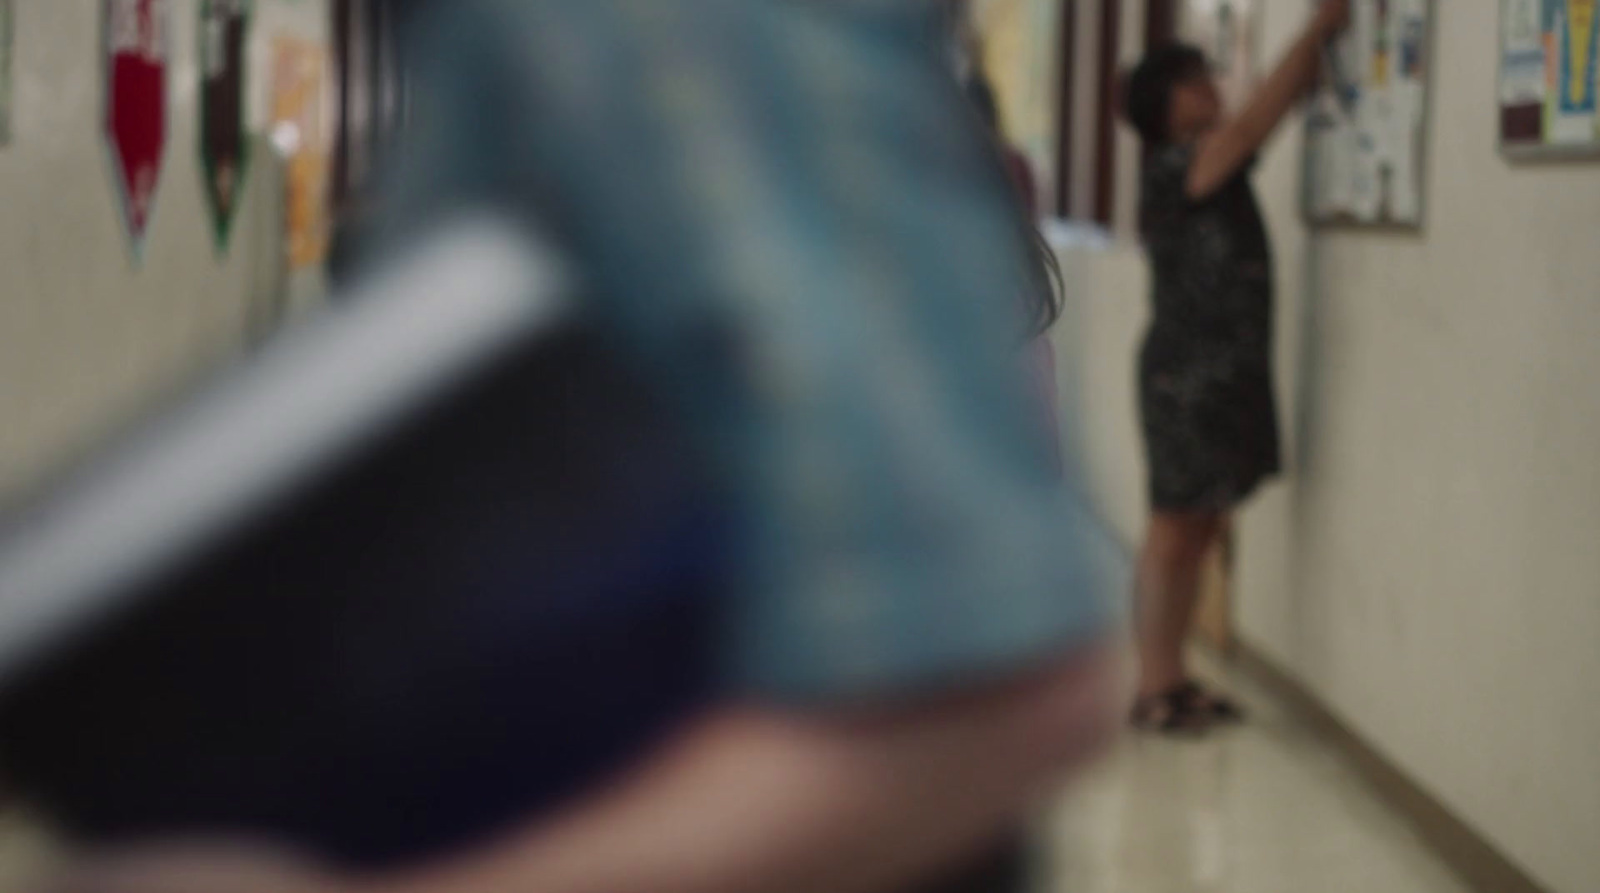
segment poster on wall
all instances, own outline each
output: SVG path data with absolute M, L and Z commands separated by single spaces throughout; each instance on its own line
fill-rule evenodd
M 1500 140 L 1503 151 L 1514 157 L 1590 155 L 1600 157 L 1600 21 L 1596 0 L 1502 0 L 1500 48 Z
M 1260 76 L 1259 47 L 1261 0 L 1186 0 L 1179 8 L 1178 33 L 1181 40 L 1200 49 L 1207 57 L 1227 107 L 1236 110 L 1245 102 Z
M 12 138 L 12 110 L 13 78 L 12 67 L 14 40 L 14 11 L 13 0 L 0 0 L 0 147 L 8 145 Z
M 284 160 L 286 183 L 285 207 L 287 252 L 290 269 L 301 270 L 321 265 L 326 255 L 329 237 L 328 190 L 330 159 L 329 124 L 324 100 L 327 80 L 327 54 L 322 45 L 292 37 L 278 37 L 274 43 L 271 137 L 274 147 Z
M 141 255 L 161 177 L 167 138 L 167 77 L 170 55 L 170 0 L 103 0 L 105 67 L 105 127 L 122 219 L 136 261 Z
M 247 39 L 252 0 L 201 0 L 199 25 L 201 78 L 200 89 L 200 149 L 205 193 L 218 252 L 226 252 L 248 169 L 249 147 L 244 120 Z
M 1350 29 L 1325 52 L 1324 77 L 1308 108 L 1304 172 L 1306 217 L 1314 224 L 1417 228 L 1423 225 L 1425 150 L 1432 6 L 1429 0 L 1355 0 Z

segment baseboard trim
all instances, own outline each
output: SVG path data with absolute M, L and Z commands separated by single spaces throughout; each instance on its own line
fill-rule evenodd
M 1410 778 L 1335 715 L 1319 699 L 1247 641 L 1235 638 L 1230 661 L 1261 685 L 1271 690 L 1300 718 L 1349 757 L 1356 769 L 1386 802 L 1409 821 L 1427 845 L 1438 854 L 1469 887 L 1481 893 L 1549 893 L 1491 843 Z

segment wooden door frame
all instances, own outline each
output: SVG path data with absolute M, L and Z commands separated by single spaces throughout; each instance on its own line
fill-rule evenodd
M 1122 0 L 1102 0 L 1098 44 L 1098 91 L 1096 111 L 1096 146 L 1093 220 L 1108 229 L 1114 225 L 1116 186 L 1116 123 L 1120 86 L 1120 55 Z
M 1147 51 L 1166 45 L 1174 41 L 1177 36 L 1177 4 L 1180 0 L 1147 0 L 1145 47 Z
M 1058 83 L 1057 128 L 1056 215 L 1064 219 L 1072 217 L 1072 185 L 1075 156 L 1072 135 L 1076 106 L 1076 55 L 1078 0 L 1062 0 L 1061 6 L 1057 63 L 1059 67 Z

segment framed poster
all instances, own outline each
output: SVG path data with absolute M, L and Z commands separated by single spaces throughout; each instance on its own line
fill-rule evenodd
M 1499 57 L 1500 146 L 1505 155 L 1516 158 L 1600 156 L 1600 110 L 1596 110 L 1600 89 L 1600 17 L 1597 0 L 1502 0 Z
M 225 254 L 248 168 L 249 146 L 244 120 L 248 35 L 252 0 L 201 0 L 199 25 L 201 78 L 200 93 L 200 149 L 205 193 L 217 250 Z
M 1184 0 L 1178 11 L 1177 31 L 1179 39 L 1200 49 L 1207 57 L 1228 109 L 1236 110 L 1245 102 L 1260 76 L 1259 39 L 1262 0 Z
M 167 85 L 170 54 L 170 0 L 103 0 L 105 95 L 104 129 L 111 154 L 113 179 L 118 193 L 122 222 L 136 261 L 141 256 L 163 168 L 167 137 Z
M 1428 0 L 1354 0 L 1351 28 L 1324 53 L 1324 77 L 1308 109 L 1304 172 L 1304 203 L 1307 220 L 1316 225 L 1370 226 L 1413 229 L 1422 227 L 1424 207 L 1426 129 L 1431 62 L 1432 3 Z
M 12 137 L 13 79 L 14 11 L 13 0 L 0 0 L 0 146 L 8 145 Z

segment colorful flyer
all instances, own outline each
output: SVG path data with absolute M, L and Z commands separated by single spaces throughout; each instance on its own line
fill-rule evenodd
M 1596 139 L 1597 104 L 1597 60 L 1600 56 L 1600 18 L 1596 14 L 1597 0 L 1558 0 L 1551 35 L 1555 45 L 1554 86 L 1548 131 L 1548 142 L 1559 144 L 1590 143 Z
M 200 108 L 201 112 L 200 147 L 205 189 L 217 250 L 226 253 L 249 164 L 249 146 L 244 121 L 245 85 L 251 0 L 201 0 L 199 25 L 201 78 Z
M 329 238 L 328 201 L 329 143 L 324 94 L 326 88 L 327 54 L 322 45 L 288 37 L 279 37 L 275 42 L 272 109 L 272 141 L 284 160 L 286 172 L 286 223 L 287 252 L 290 268 L 298 270 L 321 265 L 326 255 Z
M 1508 154 L 1518 158 L 1600 156 L 1600 18 L 1596 0 L 1501 0 L 1499 98 L 1501 147 Z
M 105 130 L 112 157 L 114 180 L 120 200 L 123 221 L 136 261 L 141 255 L 160 181 L 167 140 L 167 77 L 170 54 L 170 0 L 104 0 L 105 98 Z

